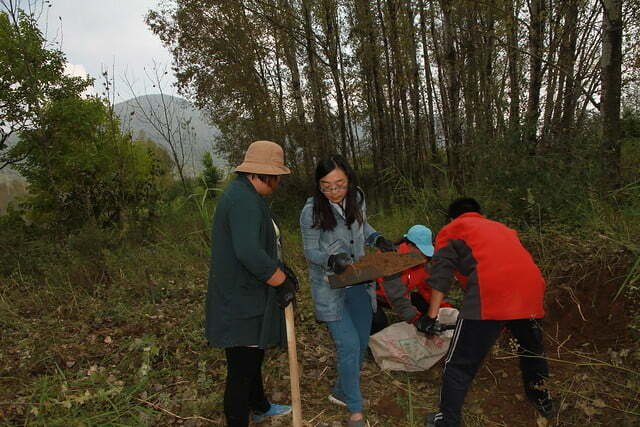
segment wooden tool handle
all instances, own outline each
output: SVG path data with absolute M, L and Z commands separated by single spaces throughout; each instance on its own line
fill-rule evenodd
M 292 425 L 295 427 L 302 427 L 301 399 L 299 379 L 299 370 L 297 358 L 294 315 L 292 302 L 285 309 L 285 314 L 287 338 L 290 376 L 293 417 L 293 421 Z

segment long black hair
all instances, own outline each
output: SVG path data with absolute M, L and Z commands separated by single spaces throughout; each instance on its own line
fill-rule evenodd
M 363 216 L 361 208 L 363 197 L 362 192 L 357 186 L 357 178 L 353 170 L 345 158 L 338 154 L 331 154 L 319 161 L 315 171 L 315 185 L 313 209 L 314 217 L 313 227 L 328 231 L 335 229 L 337 222 L 335 218 L 328 199 L 320 190 L 320 180 L 336 168 L 340 169 L 346 174 L 348 181 L 347 193 L 345 197 L 345 216 L 347 225 L 350 226 L 354 221 L 363 222 Z M 358 200 L 358 194 L 360 194 L 360 200 Z

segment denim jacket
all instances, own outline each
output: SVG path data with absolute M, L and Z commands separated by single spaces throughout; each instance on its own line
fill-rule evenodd
M 328 257 L 343 252 L 352 256 L 355 261 L 365 254 L 364 245 L 372 246 L 380 234 L 366 221 L 366 208 L 363 195 L 360 200 L 363 217 L 363 223 L 359 223 L 357 220 L 348 227 L 342 212 L 332 205 L 332 210 L 337 222 L 336 227 L 330 231 L 326 231 L 319 228 L 313 228 L 313 196 L 307 200 L 300 215 L 300 223 L 303 241 L 304 254 L 309 266 L 309 275 L 316 318 L 320 321 L 335 321 L 341 319 L 344 306 L 345 294 L 345 289 L 331 289 L 327 278 L 327 274 L 333 274 L 328 267 Z M 357 286 L 366 286 L 371 299 L 372 309 L 376 311 L 375 282 Z

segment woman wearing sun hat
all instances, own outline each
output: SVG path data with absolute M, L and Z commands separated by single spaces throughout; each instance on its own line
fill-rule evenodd
M 398 253 L 414 252 L 424 258 L 428 266 L 420 265 L 407 269 L 399 274 L 384 278 L 377 279 L 376 293 L 378 301 L 378 308 L 374 316 L 371 333 L 376 333 L 389 325 L 383 307 L 391 308 L 402 320 L 413 324 L 423 313 L 427 311 L 431 294 L 431 288 L 427 285 L 426 281 L 429 276 L 428 267 L 434 252 L 431 230 L 426 226 L 418 224 L 411 227 L 400 241 L 396 243 Z M 443 302 L 440 307 L 452 307 L 447 302 Z
M 277 143 L 266 141 L 255 141 L 248 147 L 243 161 L 234 171 L 237 175 L 220 196 L 213 219 L 211 260 L 206 303 L 205 335 L 211 346 L 226 349 L 227 375 L 224 399 L 224 410 L 228 427 L 247 427 L 252 412 L 252 421 L 257 422 L 267 417 L 291 413 L 291 406 L 271 404 L 264 394 L 261 368 L 266 348 L 278 345 L 286 346 L 286 333 L 283 309 L 294 297 L 298 281 L 280 264 L 279 233 L 264 197 L 274 193 L 282 177 L 291 171 L 285 166 L 283 150 Z

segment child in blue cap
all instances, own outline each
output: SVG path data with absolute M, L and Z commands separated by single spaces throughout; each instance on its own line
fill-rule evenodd
M 377 279 L 377 287 L 376 291 L 378 302 L 378 309 L 374 315 L 372 327 L 372 334 L 384 329 L 389 323 L 385 313 L 382 307 L 390 307 L 402 320 L 413 324 L 428 308 L 431 295 L 431 289 L 426 282 L 429 275 L 428 269 L 434 250 L 431 230 L 422 224 L 412 225 L 400 241 L 396 243 L 398 253 L 414 252 L 424 258 L 426 266 L 422 264 L 408 269 L 396 275 Z M 448 302 L 442 302 L 441 307 L 452 307 Z

